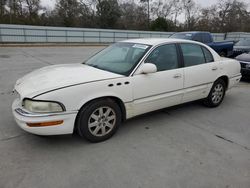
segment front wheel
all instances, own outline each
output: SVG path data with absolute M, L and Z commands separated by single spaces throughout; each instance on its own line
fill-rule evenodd
M 115 102 L 110 99 L 101 99 L 103 100 L 98 100 L 90 102 L 90 103 L 81 109 L 79 113 L 79 117 L 77 123 L 77 130 L 80 136 L 84 137 L 85 138 L 91 142 L 100 142 L 106 140 L 112 136 L 116 131 L 121 123 L 121 112 L 120 108 Z
M 204 104 L 209 107 L 216 107 L 220 105 L 224 98 L 226 89 L 226 85 L 224 81 L 222 79 L 218 79 L 213 85 L 210 92 L 208 96 L 204 101 Z

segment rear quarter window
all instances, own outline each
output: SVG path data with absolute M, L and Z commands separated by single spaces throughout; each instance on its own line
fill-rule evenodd
M 202 49 L 204 53 L 205 59 L 207 63 L 215 61 L 214 60 L 213 55 L 211 53 L 207 48 L 203 47 L 202 48 Z

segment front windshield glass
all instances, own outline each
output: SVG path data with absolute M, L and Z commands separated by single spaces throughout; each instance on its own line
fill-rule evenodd
M 119 74 L 125 75 L 129 75 L 134 68 L 144 55 L 150 48 L 151 47 L 150 45 L 131 43 L 122 42 L 111 45 L 100 52 L 95 55 L 85 62 L 86 65 L 92 66 L 99 69 L 105 70 Z
M 247 40 L 241 40 L 234 45 L 236 46 L 250 46 L 250 40 L 248 39 L 249 40 L 245 39 Z
M 178 33 L 171 35 L 169 38 L 184 39 L 186 39 L 191 40 L 192 38 L 192 33 Z

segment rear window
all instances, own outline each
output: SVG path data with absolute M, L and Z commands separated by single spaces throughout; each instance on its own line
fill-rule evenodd
M 244 39 L 246 40 L 241 40 L 234 45 L 236 46 L 249 46 L 250 48 L 250 40 L 248 39 Z
M 193 66 L 202 64 L 206 62 L 203 51 L 200 45 L 194 44 L 180 44 L 183 55 L 185 68 L 186 67 Z
M 184 39 L 186 39 L 191 40 L 193 36 L 193 34 L 191 33 L 178 33 L 174 34 L 168 38 Z

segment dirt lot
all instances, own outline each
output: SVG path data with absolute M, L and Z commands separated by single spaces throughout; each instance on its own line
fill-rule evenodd
M 188 188 L 250 188 L 250 82 L 243 82 L 229 91 L 222 105 L 214 109 L 206 108 L 196 102 L 183 105 L 155 112 L 129 120 L 124 124 L 113 138 L 103 143 L 91 144 L 77 136 L 68 135 L 64 136 L 40 137 L 22 131 L 15 123 L 11 113 L 11 104 L 14 98 L 11 93 L 14 83 L 18 78 L 35 69 L 53 64 L 81 62 L 103 47 L 86 47 L 4 47 L 0 48 L 0 188 L 69 188 L 110 188 Z

